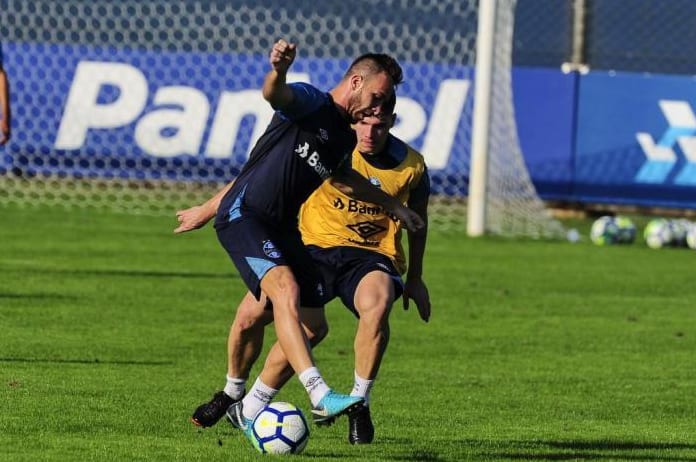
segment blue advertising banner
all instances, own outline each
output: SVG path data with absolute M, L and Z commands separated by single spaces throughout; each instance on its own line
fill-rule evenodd
M 696 81 L 692 77 L 608 72 L 591 72 L 580 79 L 574 189 L 573 194 L 579 201 L 689 208 L 696 208 L 696 117 L 692 111 L 696 100 Z
M 3 43 L 3 58 L 12 82 L 13 138 L 0 152 L 0 174 L 9 170 L 30 175 L 46 173 L 81 177 L 226 181 L 236 175 L 273 114 L 270 107 L 259 92 L 268 66 L 267 56 L 97 47 L 65 44 Z M 696 117 L 692 108 L 696 101 L 696 80 L 691 77 L 600 72 L 577 76 L 549 68 L 514 68 L 512 76 L 514 107 L 519 143 L 531 177 L 542 199 L 696 208 Z M 398 88 L 397 123 L 393 132 L 423 153 L 430 170 L 434 194 L 467 196 L 473 100 L 472 67 L 402 62 L 407 80 Z M 294 64 L 289 79 L 308 82 L 329 90 L 342 76 L 350 61 L 299 57 Z
M 578 75 L 574 73 L 565 74 L 559 69 L 518 67 L 513 70 L 512 76 L 514 108 L 519 141 L 527 168 L 538 193 L 543 199 L 568 200 L 572 192 L 573 170 L 575 95 Z
M 268 66 L 267 56 L 139 50 L 51 44 L 4 43 L 6 66 L 13 73 L 14 136 L 0 162 L 0 169 L 17 169 L 30 174 L 46 172 L 90 177 L 161 178 L 226 181 L 239 171 L 255 141 L 270 121 L 272 110 L 259 92 Z M 434 192 L 454 194 L 466 193 L 465 182 L 453 186 L 449 178 L 467 176 L 470 145 L 471 84 L 473 69 L 448 65 L 403 63 L 405 75 L 410 76 L 398 90 L 398 120 L 393 132 L 423 153 L 432 172 Z M 293 65 L 288 80 L 310 82 L 326 91 L 340 80 L 350 62 L 344 60 L 300 58 Z

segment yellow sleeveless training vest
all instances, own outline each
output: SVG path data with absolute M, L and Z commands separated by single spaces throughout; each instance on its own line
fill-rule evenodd
M 308 198 L 300 210 L 300 229 L 304 243 L 321 247 L 351 246 L 379 252 L 392 259 L 398 271 L 403 274 L 406 270 L 406 262 L 401 241 L 401 223 L 392 218 L 382 207 L 368 202 L 359 201 L 344 194 L 326 181 Z M 396 197 L 403 203 L 407 203 L 411 190 L 418 185 L 425 170 L 425 165 L 422 155 L 408 146 L 400 140 L 392 136 L 388 149 L 406 149 L 406 155 L 399 165 L 390 169 L 384 169 L 373 166 L 356 149 L 352 156 L 352 168 L 390 195 Z

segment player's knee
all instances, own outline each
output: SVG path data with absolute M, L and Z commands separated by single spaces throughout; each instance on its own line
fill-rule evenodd
M 361 318 L 359 319 L 378 325 L 382 325 L 387 322 L 390 310 L 393 302 L 392 298 L 387 295 L 383 296 L 375 293 L 373 296 L 368 297 L 364 297 L 358 300 L 356 304 L 356 310 Z
M 292 305 L 296 306 L 299 302 L 300 288 L 291 270 L 285 266 L 277 266 L 268 271 L 261 282 L 261 288 L 271 301 L 275 310 L 279 308 L 284 310 L 284 307 Z
M 248 334 L 262 329 L 273 320 L 272 312 L 260 310 L 244 310 L 240 309 L 237 314 L 231 328 L 233 332 L 236 332 L 240 334 Z
M 246 335 L 253 332 L 263 328 L 264 324 L 260 318 L 254 317 L 242 317 L 240 318 L 236 318 L 232 326 L 232 331 L 241 335 Z

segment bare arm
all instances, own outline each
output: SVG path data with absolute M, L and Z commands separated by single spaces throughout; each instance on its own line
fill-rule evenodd
M 177 211 L 176 215 L 179 225 L 174 231 L 174 233 L 181 233 L 204 227 L 216 214 L 220 203 L 225 194 L 227 193 L 234 183 L 234 181 L 232 181 L 204 203 L 187 209 Z
M 420 316 L 423 321 L 428 321 L 431 313 L 431 307 L 428 290 L 422 278 L 423 266 L 423 260 L 425 249 L 427 234 L 427 225 L 428 221 L 427 212 L 427 200 L 411 205 L 413 211 L 419 215 L 425 224 L 423 231 L 416 233 L 408 232 L 409 250 L 409 260 L 407 276 L 403 296 L 404 309 L 408 309 L 410 298 L 415 301 Z
M 3 145 L 9 141 L 11 133 L 11 118 L 9 92 L 9 84 L 6 73 L 2 67 L 0 67 L 0 145 Z
M 286 74 L 296 55 L 296 46 L 281 39 L 274 44 L 269 58 L 272 68 L 266 75 L 262 90 L 264 98 L 275 108 L 282 108 L 291 103 L 294 97 L 292 92 L 286 81 Z M 176 214 L 179 225 L 173 232 L 181 233 L 201 228 L 216 215 L 220 202 L 235 182 L 231 182 L 222 189 L 214 196 L 203 204 L 179 211 Z
M 335 187 L 345 194 L 360 200 L 377 204 L 394 214 L 410 232 L 421 232 L 425 224 L 422 220 L 420 216 L 401 203 L 398 199 L 387 194 L 385 192 L 371 184 L 367 179 L 351 168 L 346 171 L 342 171 L 338 172 L 328 180 Z
M 271 51 L 269 59 L 272 69 L 266 74 L 262 90 L 263 97 L 269 102 L 274 109 L 281 109 L 288 106 L 293 101 L 293 94 L 286 82 L 286 74 L 296 55 L 296 45 L 280 39 L 274 45 Z

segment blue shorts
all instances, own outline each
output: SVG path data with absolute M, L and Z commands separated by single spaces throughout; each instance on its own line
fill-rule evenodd
M 358 285 L 365 275 L 373 271 L 383 271 L 389 275 L 394 285 L 395 300 L 399 298 L 403 291 L 403 281 L 400 275 L 389 258 L 377 252 L 350 246 L 323 248 L 311 245 L 306 247 L 322 275 L 325 285 L 325 304 L 337 297 L 339 297 L 346 307 L 357 317 L 359 316 L 354 304 L 354 298 Z
M 261 292 L 260 283 L 266 273 L 275 266 L 289 266 L 300 288 L 300 304 L 304 307 L 322 307 L 325 296 L 323 279 L 301 239 L 299 232 L 296 228 L 277 228 L 251 215 L 245 215 L 216 228 L 218 239 L 229 255 L 249 290 L 259 299 Z

